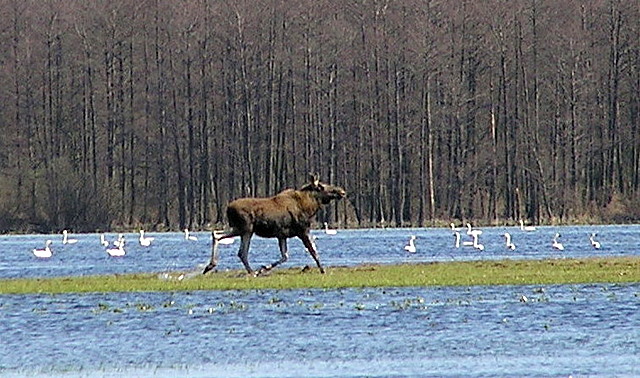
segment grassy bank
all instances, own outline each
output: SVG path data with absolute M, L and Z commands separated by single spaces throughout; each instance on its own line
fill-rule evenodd
M 33 279 L 16 279 L 0 280 L 0 294 L 108 292 L 149 291 L 179 291 L 202 290 L 328 288 L 361 287 L 436 286 L 527 284 L 617 283 L 640 282 L 640 258 L 636 257 L 617 258 L 564 259 L 544 260 L 512 260 L 389 265 L 372 265 L 352 267 L 329 267 L 326 274 L 321 276 L 315 268 L 304 272 L 299 268 L 277 269 L 267 276 L 249 277 L 239 271 L 220 272 L 204 276 L 196 272 L 173 272 L 169 274 L 133 274 Z

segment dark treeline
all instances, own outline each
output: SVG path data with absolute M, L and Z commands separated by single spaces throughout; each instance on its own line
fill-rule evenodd
M 0 0 L 0 230 L 49 231 L 65 228 L 82 231 L 143 225 L 160 229 L 202 228 L 223 221 L 226 202 L 240 196 L 263 196 L 304 183 L 308 172 L 318 172 L 322 180 L 345 187 L 350 197 L 320 215 L 321 219 L 344 226 L 397 225 L 428 225 L 437 220 L 470 220 L 487 223 L 587 221 L 627 222 L 640 219 L 640 0 L 601 0 L 446 1 L 442 0 L 244 0 L 136 1 Z

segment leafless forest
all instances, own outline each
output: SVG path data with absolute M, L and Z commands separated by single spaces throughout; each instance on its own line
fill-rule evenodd
M 512 223 L 522 218 L 530 222 L 627 222 L 640 220 L 640 0 L 485 0 L 481 1 L 433 0 L 184 0 L 71 1 L 67 0 L 0 0 L 0 231 L 104 230 L 142 225 L 156 229 L 201 228 L 223 221 L 226 202 L 240 196 L 263 196 L 304 183 L 308 172 L 317 172 L 324 181 L 344 186 L 349 198 L 319 215 L 321 219 L 344 226 L 427 225 L 456 219 L 488 223 Z

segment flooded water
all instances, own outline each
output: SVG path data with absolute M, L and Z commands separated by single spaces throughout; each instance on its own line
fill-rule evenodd
M 215 291 L 46 295 L 0 295 L 0 376 L 225 376 L 278 376 L 516 376 L 640 376 L 640 283 L 622 285 L 601 284 L 587 285 L 520 286 L 315 290 Z M 359 264 L 491 259 L 526 259 L 638 255 L 640 226 L 597 226 L 589 227 L 541 227 L 532 233 L 513 228 L 484 228 L 480 240 L 486 250 L 455 246 L 451 229 L 339 230 L 337 235 L 316 234 L 322 261 L 327 267 Z M 150 247 L 140 247 L 135 234 L 127 234 L 127 256 L 116 258 L 107 255 L 96 234 L 72 235 L 79 242 L 64 246 L 59 235 L 0 236 L 0 278 L 188 270 L 200 267 L 210 258 L 210 235 L 197 232 L 198 242 L 188 242 L 180 233 L 149 233 L 155 239 Z M 252 243 L 250 258 L 254 268 L 279 258 L 276 241 L 256 238 Z M 236 244 L 221 247 L 220 269 L 240 269 Z M 284 267 L 313 264 L 299 241 L 289 242 L 291 258 Z M 43 247 L 46 239 L 53 240 L 53 258 L 37 259 L 30 250 Z M 403 248 L 411 234 L 416 235 L 416 254 L 408 254 Z M 517 247 L 514 251 L 504 248 L 503 232 L 510 232 Z M 566 249 L 560 252 L 551 247 L 551 240 L 558 231 Z M 602 246 L 598 251 L 592 248 L 587 237 L 595 231 Z
M 449 288 L 409 288 L 219 292 L 99 294 L 67 295 L 0 295 L 1 334 L 0 375 L 167 376 L 439 376 L 449 375 L 502 376 L 640 375 L 640 284 L 626 285 L 517 286 Z
M 623 256 L 640 254 L 640 225 L 635 225 L 616 226 L 540 227 L 535 231 L 525 232 L 516 227 L 498 227 L 484 228 L 479 240 L 485 247 L 484 252 L 469 246 L 455 247 L 455 239 L 451 230 L 447 228 L 339 230 L 336 235 L 327 235 L 319 231 L 314 231 L 321 260 L 326 267 L 370 263 L 387 263 L 504 259 L 531 259 L 600 256 Z M 199 241 L 186 241 L 183 233 L 144 233 L 155 239 L 149 247 L 142 247 L 138 242 L 138 234 L 125 234 L 126 244 L 124 257 L 110 257 L 100 243 L 99 234 L 82 234 L 70 235 L 79 242 L 72 244 L 62 245 L 62 235 L 20 235 L 0 236 L 0 278 L 35 277 L 189 270 L 203 267 L 210 259 L 211 239 L 210 233 L 195 233 Z M 277 240 L 253 237 L 248 258 L 254 269 L 280 259 Z M 283 267 L 315 265 L 298 239 L 289 239 L 290 260 Z M 220 245 L 220 269 L 243 269 L 237 254 L 239 240 L 230 245 Z M 32 254 L 33 248 L 43 248 L 47 239 L 52 240 L 53 257 L 41 260 Z M 408 253 L 403 249 L 411 235 L 416 235 L 417 253 Z M 559 241 L 564 244 L 564 252 L 552 248 L 552 240 L 556 232 L 561 234 Z M 506 248 L 503 235 L 508 231 L 517 247 L 513 251 Z M 596 250 L 590 245 L 589 236 L 595 232 L 602 248 Z M 462 229 L 462 242 L 471 240 Z M 109 234 L 106 239 L 114 241 L 117 235 Z

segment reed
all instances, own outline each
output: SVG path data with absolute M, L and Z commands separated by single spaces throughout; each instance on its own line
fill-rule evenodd
M 220 290 L 278 289 L 370 287 L 506 285 L 601 283 L 619 283 L 640 282 L 640 257 L 617 257 L 610 258 L 478 261 L 390 265 L 366 265 L 351 267 L 329 267 L 326 274 L 320 274 L 317 269 L 302 269 L 298 268 L 276 269 L 268 275 L 257 277 L 249 277 L 242 271 L 231 271 L 202 275 L 196 272 L 183 272 L 105 275 L 31 279 L 0 279 L 0 294 L 67 293 L 101 292 L 165 291 Z

